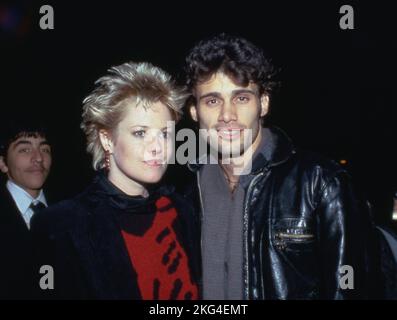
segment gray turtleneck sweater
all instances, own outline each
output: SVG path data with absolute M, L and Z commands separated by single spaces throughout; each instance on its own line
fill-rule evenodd
M 238 185 L 232 194 L 229 188 L 228 183 L 219 164 L 205 164 L 200 173 L 200 179 L 204 211 L 203 213 L 202 236 L 203 289 L 203 298 L 207 299 L 226 300 L 224 299 L 234 300 L 243 299 L 243 208 L 246 191 L 254 175 L 249 173 L 240 177 Z M 258 156 L 262 154 L 262 161 L 269 159 L 273 146 L 271 134 L 268 129 L 262 127 L 262 140 L 253 156 L 253 166 L 261 161 Z

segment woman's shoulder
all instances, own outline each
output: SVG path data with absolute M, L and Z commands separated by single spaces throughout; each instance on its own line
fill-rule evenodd
M 175 190 L 173 190 L 173 192 L 166 196 L 171 200 L 173 206 L 174 206 L 178 213 L 178 216 L 183 219 L 186 219 L 191 221 L 197 218 L 198 214 L 198 211 L 193 202 L 188 199 L 182 194 L 179 192 Z
M 32 230 L 50 230 L 54 231 L 59 230 L 67 230 L 74 225 L 78 225 L 84 222 L 89 211 L 88 207 L 92 200 L 88 187 L 86 190 L 72 198 L 60 201 L 40 211 L 32 217 L 31 226 Z
M 79 209 L 75 199 L 67 199 L 69 200 L 64 200 L 50 206 L 42 210 L 34 215 L 31 220 L 31 227 L 32 231 L 43 230 L 54 230 L 56 229 L 61 230 L 72 223 L 77 223 L 76 218 L 79 214 Z

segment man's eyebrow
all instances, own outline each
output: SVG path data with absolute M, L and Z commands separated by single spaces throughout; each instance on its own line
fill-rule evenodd
M 13 147 L 15 148 L 21 145 L 28 145 L 32 146 L 33 145 L 31 141 L 27 140 L 21 140 L 17 141 Z M 39 144 L 40 146 L 45 145 L 50 146 L 49 142 L 46 140 L 39 142 Z
M 27 145 L 32 145 L 32 142 L 28 140 L 19 140 L 19 141 L 15 143 L 14 148 L 15 148 L 20 145 L 24 145 L 29 144 Z
M 237 89 L 232 91 L 233 95 L 243 94 L 245 94 L 243 93 L 248 94 L 246 93 L 256 95 L 257 93 L 257 91 L 256 90 L 248 89 Z
M 199 97 L 199 100 L 201 100 L 208 97 L 214 97 L 221 98 L 221 94 L 217 92 L 211 92 L 207 93 Z
M 257 91 L 256 90 L 248 89 L 237 89 L 232 91 L 232 95 L 245 94 L 249 94 L 256 95 L 257 93 Z M 213 97 L 222 98 L 221 94 L 218 92 L 209 92 L 199 97 L 199 100 L 201 100 L 208 97 Z
M 49 142 L 46 140 L 40 142 L 40 147 L 42 145 L 46 145 L 50 146 Z

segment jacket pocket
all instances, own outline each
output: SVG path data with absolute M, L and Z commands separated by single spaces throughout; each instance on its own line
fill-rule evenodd
M 273 235 L 272 240 L 275 247 L 280 250 L 291 251 L 309 251 L 313 250 L 316 238 L 315 234 L 314 229 L 311 223 L 311 220 L 302 218 L 285 218 L 287 219 L 282 219 L 274 223 L 273 230 Z
M 284 232 L 279 232 L 275 234 L 275 245 L 282 249 L 288 248 L 292 249 L 293 244 L 302 244 L 309 243 L 314 241 L 314 234 L 291 234 Z M 295 247 L 295 249 L 299 249 L 299 247 Z
M 316 299 L 318 290 L 318 269 L 316 231 L 314 220 L 300 217 L 301 218 L 284 218 L 273 221 L 271 232 L 272 232 L 273 256 L 273 268 L 275 268 L 277 273 L 285 281 L 284 285 L 285 297 L 289 299 Z

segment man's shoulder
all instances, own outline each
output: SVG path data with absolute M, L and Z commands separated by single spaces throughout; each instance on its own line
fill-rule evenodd
M 347 174 L 347 170 L 344 168 L 334 160 L 320 154 L 316 152 L 305 150 L 297 149 L 295 160 L 298 166 L 302 168 L 305 172 L 310 173 L 315 173 L 320 174 L 325 177 L 332 177 L 339 174 Z
M 1 184 L 0 189 L 0 214 L 4 211 L 15 211 L 15 213 L 18 213 L 19 212 L 15 202 L 11 194 L 8 190 L 5 184 Z
M 8 204 L 11 203 L 12 199 L 12 197 L 5 184 L 3 183 L 1 183 L 0 186 L 0 199 L 1 199 L 0 203 L 0 207 L 2 207 L 6 205 L 10 205 Z
M 305 189 L 309 183 L 310 187 L 307 190 L 322 192 L 325 188 L 333 186 L 342 186 L 352 185 L 353 182 L 351 176 L 347 170 L 334 160 L 313 151 L 303 150 L 297 149 L 292 162 L 291 160 L 292 165 L 288 172 L 297 180 L 296 182 L 301 184 Z
M 23 224 L 24 224 L 22 216 L 21 216 L 17 206 L 10 193 L 7 189 L 5 185 L 1 185 L 0 188 L 0 236 L 9 235 L 11 231 L 16 236 L 20 235 L 19 231 L 24 233 L 24 229 Z M 16 228 L 20 231 L 14 230 Z
M 311 207 L 316 209 L 322 199 L 327 203 L 334 201 L 343 201 L 340 199 L 349 199 L 356 204 L 358 204 L 357 199 L 362 200 L 362 195 L 347 169 L 342 166 L 334 160 L 312 151 L 302 150 L 297 150 L 294 162 L 287 172 L 284 176 L 290 182 L 295 184 L 297 189 L 305 195 L 302 199 L 308 199 Z M 360 206 L 362 205 L 365 211 L 365 204 L 360 202 Z

